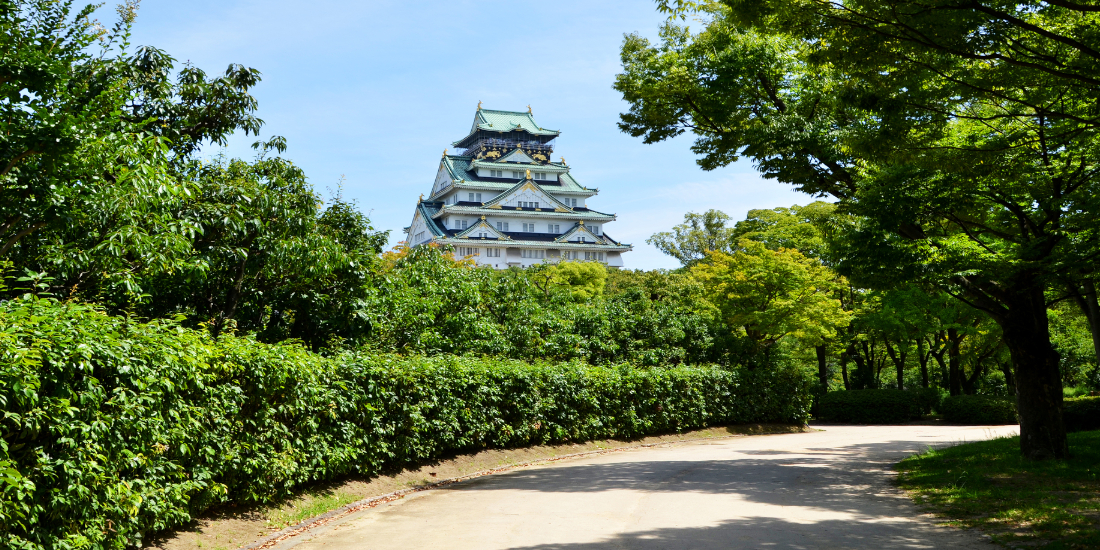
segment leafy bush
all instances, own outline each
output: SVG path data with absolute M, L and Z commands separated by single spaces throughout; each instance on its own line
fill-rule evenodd
M 1067 431 L 1076 431 L 1095 430 L 1100 429 L 1100 396 L 1094 397 L 1085 397 L 1066 399 L 1064 401 L 1064 420 Z
M 922 396 L 916 392 L 885 389 L 867 389 L 863 390 L 839 391 L 826 393 L 819 400 L 819 415 L 822 420 L 866 424 L 886 424 L 903 422 L 921 418 Z
M 385 469 L 418 463 L 456 451 L 614 437 L 625 438 L 727 423 L 806 421 L 810 382 L 795 370 L 688 367 L 639 369 L 628 365 L 592 366 L 578 362 L 556 364 L 448 356 L 435 357 L 355 354 L 322 357 L 295 345 L 267 345 L 226 334 L 214 341 L 204 331 L 186 329 L 167 322 L 137 323 L 77 304 L 25 298 L 0 303 L 0 426 L 0 540 L 11 546 L 31 549 L 91 546 L 115 548 L 138 544 L 147 533 L 180 525 L 205 508 L 222 502 L 262 502 L 285 495 L 303 484 L 350 474 L 373 475 Z
M 945 420 L 956 423 L 973 424 L 1014 424 L 1018 423 L 1015 399 L 1007 398 L 977 395 L 958 395 L 945 398 L 939 409 Z
M 938 410 L 945 396 L 944 392 L 938 388 L 930 387 L 932 388 L 919 388 L 912 390 L 907 390 L 915 393 L 922 415 L 929 415 Z

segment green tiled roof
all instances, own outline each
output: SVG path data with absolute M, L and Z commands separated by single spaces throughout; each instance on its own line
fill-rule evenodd
M 504 191 L 514 186 L 515 182 L 484 181 L 470 168 L 473 161 L 471 157 L 455 155 L 448 155 L 443 158 L 443 164 L 449 175 L 456 183 L 461 183 L 464 188 L 477 187 L 484 189 Z M 582 194 L 590 196 L 595 194 L 599 191 L 595 189 L 586 189 L 581 186 L 567 172 L 559 177 L 560 185 L 539 186 L 545 191 L 551 193 L 558 192 Z M 547 163 L 556 168 L 569 168 L 559 163 Z M 509 170 L 514 170 L 515 166 L 505 166 Z M 538 185 L 540 180 L 532 180 Z M 444 192 L 449 191 L 448 187 Z M 437 196 L 443 192 L 432 196 Z
M 427 226 L 432 235 L 436 237 L 447 236 L 447 232 L 438 225 L 433 217 L 440 209 L 433 203 L 420 202 L 417 206 L 417 209 L 423 217 Z
M 534 135 L 559 135 L 560 131 L 543 129 L 535 122 L 531 113 L 525 112 L 508 111 L 484 109 L 478 109 L 475 115 L 475 119 L 470 134 L 478 129 L 494 131 L 525 131 Z
M 529 215 L 539 217 L 545 217 L 574 219 L 578 218 L 589 220 L 610 221 L 615 219 L 615 215 L 588 210 L 584 211 L 556 212 L 551 209 L 544 209 L 540 211 L 528 210 L 516 210 L 508 208 L 496 209 L 481 206 L 449 205 L 435 213 L 436 217 L 446 214 L 481 215 L 491 216 L 510 215 Z
M 561 132 L 542 128 L 535 122 L 531 113 L 525 112 L 505 111 L 485 109 L 478 109 L 475 114 L 475 118 L 468 135 L 452 143 L 455 147 L 464 142 L 479 131 L 504 132 L 522 131 L 538 136 L 557 136 Z
M 535 180 L 523 179 L 496 197 L 482 204 L 487 208 L 492 207 L 507 199 L 512 191 L 520 189 L 529 183 L 543 191 L 548 199 L 551 201 L 551 206 L 563 209 L 572 213 L 572 208 L 567 206 L 556 198 L 545 189 L 539 186 Z

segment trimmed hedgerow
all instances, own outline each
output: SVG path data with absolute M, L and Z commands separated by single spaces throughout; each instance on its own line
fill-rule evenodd
M 829 392 L 820 397 L 818 415 L 820 419 L 833 422 L 846 422 L 862 424 L 886 424 L 903 422 L 920 418 L 928 397 L 923 393 L 885 389 L 866 389 L 858 390 Z
M 107 315 L 88 306 L 30 298 L 0 303 L 0 430 L 0 538 L 7 546 L 33 549 L 138 545 L 145 534 L 180 525 L 207 507 L 223 502 L 262 502 L 283 496 L 304 484 L 351 474 L 370 475 L 459 451 L 602 438 L 626 438 L 724 424 L 755 422 L 805 422 L 810 405 L 809 380 L 796 371 L 724 369 L 716 367 L 636 368 L 629 366 L 594 367 L 580 363 L 530 364 L 507 360 L 445 356 L 432 358 L 358 354 L 322 357 L 294 345 L 265 345 L 231 335 L 217 339 L 165 322 L 138 323 Z
M 945 398 L 939 407 L 939 411 L 947 422 L 967 424 L 1017 424 L 1018 420 L 1015 400 L 1010 398 L 976 395 L 958 395 Z
M 1077 431 L 1096 430 L 1100 429 L 1100 396 L 1085 397 L 1064 399 L 1064 420 L 1067 431 Z

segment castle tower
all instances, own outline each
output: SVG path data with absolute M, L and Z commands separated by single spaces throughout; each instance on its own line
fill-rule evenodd
M 560 132 L 539 127 L 530 113 L 482 109 L 479 104 L 469 135 L 451 144 L 462 151 L 458 154 L 444 153 L 430 194 L 418 202 L 412 223 L 405 230 L 409 246 L 433 243 L 453 246 L 457 256 L 471 257 L 479 264 L 502 268 L 568 260 L 601 262 L 611 267 L 623 267 L 622 253 L 632 250 L 632 245 L 617 242 L 604 229 L 616 216 L 588 208 L 588 200 L 598 194 L 598 190 L 582 186 L 573 177 L 563 157 L 559 163 L 551 161 L 554 140 Z

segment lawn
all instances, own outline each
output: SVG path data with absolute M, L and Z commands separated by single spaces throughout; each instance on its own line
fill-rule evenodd
M 898 465 L 900 485 L 920 504 L 960 526 L 979 528 L 1007 547 L 1028 547 L 1039 546 L 1050 549 L 1100 549 L 1100 431 L 1070 433 L 1071 457 L 1065 461 L 1026 462 L 1020 455 L 1018 437 L 963 444 L 938 450 L 932 449 L 904 460 Z

